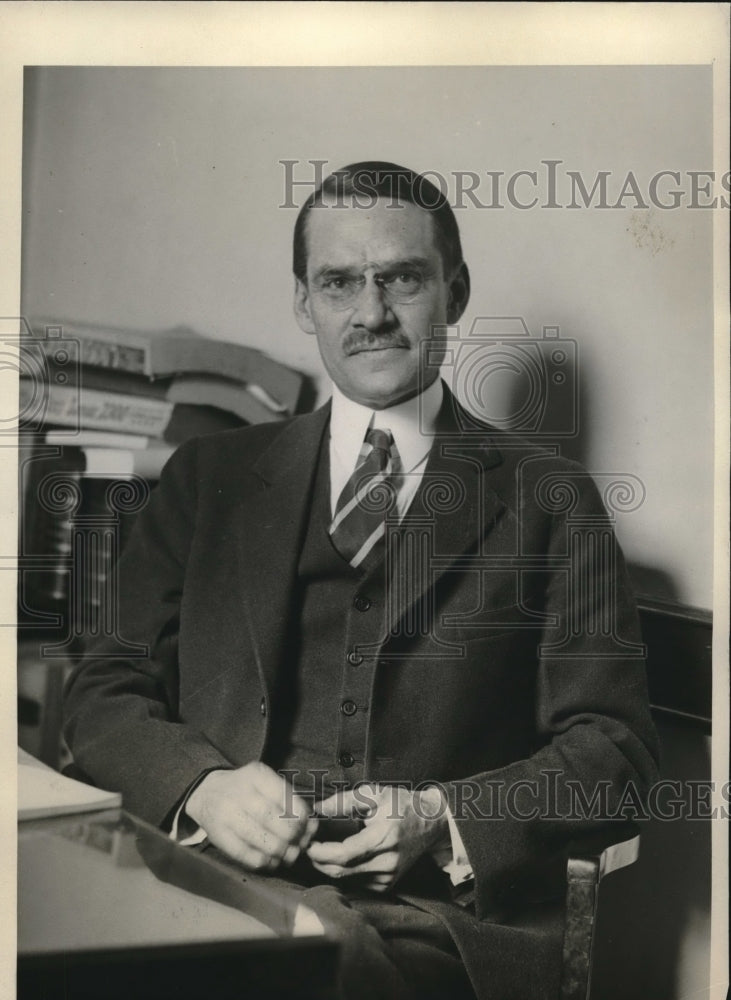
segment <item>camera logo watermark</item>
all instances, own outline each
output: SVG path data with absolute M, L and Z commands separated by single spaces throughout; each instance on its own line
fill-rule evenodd
M 576 437 L 579 432 L 580 406 L 578 377 L 579 349 L 575 340 L 561 336 L 558 326 L 543 326 L 540 336 L 533 336 L 522 316 L 486 316 L 475 318 L 466 334 L 457 326 L 440 328 L 432 339 L 422 344 L 424 380 L 429 381 L 438 367 L 458 398 L 475 417 L 494 427 L 534 438 L 565 439 Z M 474 423 L 460 411 L 458 416 L 461 434 L 484 434 L 484 427 Z
M 79 341 L 64 336 L 61 327 L 48 327 L 44 337 L 34 337 L 25 318 L 0 317 L 0 369 L 3 379 L 4 399 L 13 398 L 16 388 L 19 394 L 17 410 L 0 418 L 0 436 L 17 436 L 22 440 L 38 434 L 53 417 L 52 399 L 61 392 L 70 428 L 78 429 L 80 417 L 79 376 Z

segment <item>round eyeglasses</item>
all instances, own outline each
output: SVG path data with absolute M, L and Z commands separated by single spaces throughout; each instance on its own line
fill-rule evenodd
M 323 276 L 315 280 L 315 288 L 335 308 L 344 309 L 354 305 L 366 286 L 366 275 L 337 273 Z M 418 271 L 400 270 L 389 273 L 374 276 L 374 281 L 389 304 L 403 304 L 411 302 L 423 292 L 427 277 Z

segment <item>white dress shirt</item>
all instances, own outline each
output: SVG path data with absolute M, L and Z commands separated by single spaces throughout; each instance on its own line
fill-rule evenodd
M 402 519 L 408 509 L 419 486 L 427 461 L 443 396 L 442 381 L 438 379 L 420 395 L 383 410 L 374 411 L 345 397 L 337 387 L 333 386 L 330 439 L 331 514 L 334 516 L 338 498 L 355 469 L 360 450 L 368 430 L 372 429 L 387 430 L 391 432 L 399 459 L 396 481 L 398 520 Z

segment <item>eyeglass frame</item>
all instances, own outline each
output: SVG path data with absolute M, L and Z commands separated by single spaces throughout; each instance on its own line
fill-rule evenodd
M 435 275 L 431 268 L 422 268 L 413 264 L 397 263 L 374 275 L 373 280 L 386 301 L 391 305 L 408 304 L 415 301 L 424 291 L 426 285 Z M 348 269 L 328 268 L 322 275 L 318 275 L 313 281 L 313 290 L 323 297 L 336 310 L 346 310 L 356 303 L 366 286 L 367 278 L 364 273 L 356 274 Z M 418 287 L 412 291 L 394 294 L 393 290 L 386 286 L 384 282 L 408 274 L 418 280 Z M 353 286 L 349 292 L 343 288 L 344 297 L 339 298 L 329 292 L 324 283 L 339 280 L 350 280 Z

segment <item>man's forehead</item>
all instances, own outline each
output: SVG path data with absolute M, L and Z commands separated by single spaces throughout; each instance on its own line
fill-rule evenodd
M 435 242 L 434 223 L 428 212 L 410 203 L 396 203 L 389 199 L 379 199 L 374 206 L 360 207 L 345 202 L 345 206 L 330 203 L 312 207 L 307 222 L 308 269 L 316 269 L 332 264 L 378 263 L 413 258 L 439 258 L 439 252 Z

